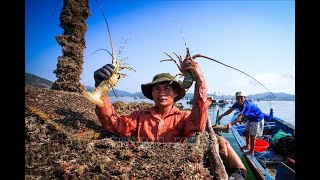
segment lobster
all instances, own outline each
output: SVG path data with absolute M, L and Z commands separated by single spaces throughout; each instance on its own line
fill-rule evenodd
M 188 46 L 187 48 L 186 46 L 186 56 L 184 60 L 183 59 L 182 61 L 182 57 L 173 52 L 178 59 L 179 60 L 179 64 L 178 65 L 177 60 L 173 59 L 168 53 L 164 52 L 170 59 L 160 60 L 160 62 L 165 61 L 173 61 L 176 65 L 180 71 L 176 76 L 181 75 L 179 76 L 184 76 L 184 77 L 183 81 L 180 81 L 181 86 L 187 90 L 192 86 L 194 80 L 192 75 L 191 72 L 182 70 L 181 66 L 183 62 L 184 61 L 191 59 L 194 60 L 199 57 L 200 57 L 211 60 L 218 63 L 228 67 L 232 69 L 236 70 L 248 76 L 257 82 L 267 90 L 270 94 L 274 96 L 275 100 L 276 99 L 278 98 L 267 88 L 261 83 L 253 77 L 246 73 L 238 69 L 225 64 L 219 61 L 209 57 L 199 54 L 197 54 L 191 57 Z
M 184 60 L 185 61 L 192 59 L 191 55 L 190 54 L 189 48 L 187 46 L 186 51 L 187 51 L 185 59 L 183 60 L 181 56 L 173 52 L 176 57 L 177 57 L 179 61 L 179 65 L 177 61 L 178 60 L 173 59 L 168 53 L 164 52 L 170 59 L 159 60 L 161 61 L 159 62 L 168 61 L 173 61 L 179 69 L 180 73 L 178 73 L 175 77 L 179 75 L 182 77 L 183 75 L 184 77 L 183 81 L 179 81 L 179 82 L 184 89 L 189 89 L 192 85 L 194 80 L 191 72 L 189 71 L 183 71 L 181 67 L 181 66 Z
M 110 89 L 112 89 L 114 93 L 114 88 L 119 81 L 119 80 L 123 78 L 127 75 L 122 73 L 121 74 L 121 70 L 126 69 L 135 71 L 135 70 L 127 65 L 127 63 L 124 63 L 120 60 L 118 60 L 115 54 L 113 46 L 111 34 L 109 26 L 106 17 L 103 12 L 101 7 L 98 2 L 98 0 L 96 0 L 97 6 L 98 4 L 99 9 L 103 16 L 106 24 L 109 36 L 110 43 L 112 51 L 111 54 L 107 49 L 106 51 L 111 55 L 112 59 L 112 63 L 114 66 L 114 72 L 109 79 L 102 81 L 91 93 L 83 90 L 83 94 L 86 99 L 100 107 L 104 107 L 103 98 Z

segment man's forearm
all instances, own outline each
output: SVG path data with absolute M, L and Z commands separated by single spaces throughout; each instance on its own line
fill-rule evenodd
M 207 88 L 204 76 L 198 64 L 195 61 L 195 70 L 192 74 L 195 82 L 194 97 L 194 103 L 192 107 L 191 114 L 192 119 L 196 125 L 197 129 L 200 131 L 204 130 L 208 116 L 208 108 L 212 101 L 207 95 Z
M 224 112 L 224 113 L 220 115 L 222 117 L 227 115 L 231 113 L 232 111 L 233 110 L 229 109 L 228 110 Z
M 237 119 L 229 123 L 232 125 L 235 124 L 240 121 L 241 121 L 241 120 L 244 116 L 245 115 L 242 114 L 238 115 L 238 117 L 236 118 Z

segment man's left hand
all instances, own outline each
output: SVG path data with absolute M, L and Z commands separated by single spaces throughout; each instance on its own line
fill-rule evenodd
M 227 126 L 228 132 L 230 130 L 232 125 L 230 124 L 232 123 L 228 123 Z

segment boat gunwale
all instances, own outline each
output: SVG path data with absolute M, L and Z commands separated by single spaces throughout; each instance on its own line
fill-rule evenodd
M 273 180 L 276 178 L 272 176 L 271 176 L 267 169 L 263 167 L 256 157 L 254 156 L 244 154 L 244 151 L 240 148 L 241 151 L 244 157 L 248 163 L 251 169 L 257 177 L 256 178 L 260 180 L 260 179 L 263 180 L 267 179 L 268 180 Z M 232 133 L 236 140 L 239 147 L 245 146 L 246 144 L 245 140 L 242 137 L 244 136 L 241 136 L 237 128 L 239 126 L 235 125 L 232 125 L 231 129 Z M 279 126 L 287 126 L 293 133 L 294 136 L 295 128 L 292 124 L 290 124 L 279 118 L 272 116 L 272 121 L 280 123 L 279 124 Z M 234 121 L 236 119 L 239 112 L 237 110 L 237 113 L 236 111 L 231 119 L 231 121 Z M 262 114 L 264 114 L 264 118 L 267 119 L 269 119 L 270 115 L 265 113 Z M 267 122 L 269 120 L 265 121 Z

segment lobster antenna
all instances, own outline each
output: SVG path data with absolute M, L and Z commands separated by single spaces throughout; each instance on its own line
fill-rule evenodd
M 119 49 L 119 51 L 118 60 L 120 57 L 120 55 L 122 52 L 130 36 L 130 33 L 127 38 L 124 40 L 122 39 L 120 43 L 121 45 Z
M 112 58 L 112 54 L 110 53 L 111 52 L 106 49 L 99 49 L 97 50 L 92 53 L 91 54 L 91 55 L 97 52 L 98 51 L 103 50 L 107 51 L 110 55 Z
M 101 6 L 100 5 L 98 1 L 99 0 L 95 0 L 98 6 L 100 11 L 104 18 L 105 22 L 106 23 L 109 36 L 110 43 L 112 51 L 112 64 L 114 64 L 115 58 L 115 54 L 113 46 L 111 33 L 110 30 L 108 23 L 108 22 L 104 13 Z
M 216 62 L 228 67 L 232 69 L 234 69 L 248 76 L 257 82 L 262 86 L 276 99 L 278 98 L 267 88 L 261 83 L 253 77 L 246 73 L 238 69 L 225 64 L 217 60 L 210 58 L 209 57 L 198 54 L 197 54 L 193 56 L 192 55 L 192 59 L 194 59 L 198 57 L 202 57 Z M 184 42 L 185 46 L 187 50 L 187 54 L 186 57 L 190 56 L 189 47 L 188 49 L 187 45 L 183 32 L 183 30 L 180 24 L 177 23 L 177 24 L 179 28 L 179 33 L 181 36 Z
M 110 44 L 112 51 L 112 55 L 111 53 L 112 59 L 112 64 L 115 64 L 116 63 L 116 59 L 113 45 L 112 40 L 112 38 L 110 30 L 107 19 L 104 13 L 102 8 L 99 3 L 98 0 L 95 0 L 98 6 L 100 11 L 104 18 L 105 22 L 106 23 L 109 36 Z M 112 90 L 116 97 L 117 97 L 117 96 L 115 92 L 113 87 L 112 86 Z M 108 52 L 110 53 L 109 50 Z
M 184 35 L 183 30 L 180 24 L 177 24 L 179 28 L 179 33 L 181 36 L 184 42 L 186 48 L 188 48 L 187 45 L 186 40 Z
M 203 55 L 197 54 L 193 56 L 193 60 L 194 59 L 198 57 L 200 57 L 208 59 L 214 61 L 230 68 L 238 71 L 248 76 L 257 82 L 262 86 L 270 93 L 274 96 L 275 100 L 276 99 L 278 98 L 267 88 L 261 83 L 253 77 L 246 73 L 238 69 L 225 64 L 219 61 L 208 57 Z

